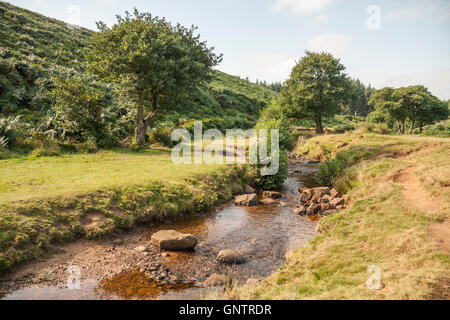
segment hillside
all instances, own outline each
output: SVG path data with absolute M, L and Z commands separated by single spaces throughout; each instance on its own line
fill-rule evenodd
M 52 77 L 59 75 L 66 76 L 79 73 L 84 74 L 86 69 L 84 55 L 88 40 L 94 31 L 83 28 L 69 25 L 65 23 L 9 4 L 4 2 L 0 2 L 0 110 L 3 115 L 21 114 L 33 119 L 40 120 L 51 107 L 53 103 L 52 98 L 48 94 L 52 87 Z M 266 106 L 276 96 L 275 92 L 263 87 L 220 72 L 216 70 L 213 81 L 194 95 L 195 106 L 194 111 L 177 114 L 167 115 L 167 119 L 177 126 L 179 118 L 196 119 L 203 119 L 219 126 L 230 126 L 251 127 L 256 121 L 260 110 Z

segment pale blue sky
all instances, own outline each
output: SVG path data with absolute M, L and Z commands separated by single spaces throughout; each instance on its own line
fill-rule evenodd
M 62 20 L 95 29 L 95 21 L 101 20 L 109 24 L 114 23 L 116 14 L 121 14 L 126 10 L 132 11 L 134 5 L 141 11 L 148 11 L 155 15 L 166 17 L 171 22 L 179 22 L 184 25 L 197 25 L 202 38 L 224 55 L 224 62 L 217 68 L 225 72 L 254 80 L 282 81 L 287 78 L 295 61 L 301 58 L 306 49 L 330 51 L 342 59 L 350 75 L 376 87 L 424 84 L 442 99 L 450 99 L 450 0 L 243 0 L 128 0 L 8 0 L 13 4 Z M 371 26 L 378 26 L 376 17 L 378 8 L 380 13 L 380 29 L 369 29 L 367 25 L 369 18 L 373 17 Z M 368 12 L 368 8 L 374 5 L 376 10 Z

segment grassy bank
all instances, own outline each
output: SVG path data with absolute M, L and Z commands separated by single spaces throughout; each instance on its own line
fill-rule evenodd
M 208 210 L 219 203 L 231 198 L 234 193 L 242 191 L 245 182 L 244 171 L 240 167 L 179 165 L 172 164 L 169 152 L 164 150 L 149 150 L 140 152 L 118 151 L 103 151 L 96 154 L 69 154 L 58 157 L 48 157 L 36 158 L 30 157 L 0 160 L 0 272 L 37 257 L 53 244 L 85 237 L 89 238 L 103 236 L 115 230 L 131 228 L 134 224 L 155 221 L 162 221 L 183 215 Z
M 298 249 L 281 269 L 256 287 L 235 288 L 228 293 L 228 298 L 235 299 L 420 299 L 443 298 L 442 293 L 448 292 L 450 261 L 448 253 L 439 247 L 437 238 L 431 231 L 435 225 L 442 225 L 450 216 L 450 161 L 448 156 L 450 152 L 450 141 L 446 139 L 386 136 L 355 132 L 342 135 L 332 135 L 316 137 L 297 147 L 296 151 L 309 158 L 324 160 L 332 158 L 339 153 L 344 153 L 349 160 L 349 166 L 335 184 L 341 191 L 345 191 L 349 209 L 320 221 L 321 234 L 303 248 Z M 368 290 L 366 283 L 369 278 L 368 267 L 373 265 L 380 267 L 382 274 L 382 290 Z

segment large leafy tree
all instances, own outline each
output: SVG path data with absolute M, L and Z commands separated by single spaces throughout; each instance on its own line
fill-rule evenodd
M 375 92 L 370 101 L 378 112 L 386 115 L 397 122 L 398 131 L 402 134 L 406 132 L 407 121 L 410 126 L 409 131 L 410 135 L 413 132 L 414 128 L 419 127 L 421 132 L 424 125 L 433 123 L 439 120 L 447 119 L 448 115 L 448 109 L 445 103 L 430 93 L 428 89 L 421 85 L 395 89 L 391 88 L 384 88 Z
M 162 18 L 154 17 L 148 13 L 140 13 L 135 8 L 134 15 L 126 13 L 125 17 L 118 16 L 116 24 L 109 29 L 103 22 L 96 23 L 100 31 L 93 36 L 90 42 L 92 49 L 88 56 L 90 67 L 93 71 L 105 78 L 115 82 L 122 93 L 136 104 L 136 144 L 143 145 L 146 141 L 146 132 L 156 118 L 168 110 L 172 110 L 184 105 L 192 92 L 200 85 L 210 79 L 212 67 L 218 64 L 222 59 L 221 55 L 216 55 L 213 48 L 207 47 L 206 42 L 202 42 L 196 32 L 196 27 L 186 28 L 178 24 L 174 26 Z
M 433 123 L 438 120 L 442 120 L 446 119 L 448 115 L 447 112 L 448 110 L 444 103 L 438 98 L 431 94 L 428 89 L 421 85 L 413 86 L 397 89 L 395 95 L 407 114 L 410 125 L 409 135 L 411 134 L 417 125 L 422 133 L 423 125 Z
M 332 116 L 341 110 L 341 106 L 347 103 L 352 93 L 352 88 L 350 80 L 345 71 L 345 67 L 339 60 L 328 53 L 315 53 L 306 51 L 306 57 L 303 57 L 293 69 L 290 77 L 283 89 L 281 100 L 289 115 L 294 118 L 306 117 L 310 117 L 315 121 L 317 134 L 323 134 L 322 118 Z

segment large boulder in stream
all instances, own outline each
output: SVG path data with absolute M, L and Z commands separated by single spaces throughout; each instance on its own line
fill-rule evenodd
M 331 189 L 328 187 L 317 187 L 319 188 L 314 188 L 312 189 L 314 193 L 314 195 L 316 195 L 318 194 L 322 196 L 326 195 L 330 195 L 331 193 Z
M 241 264 L 245 263 L 246 259 L 236 250 L 229 249 L 220 251 L 217 257 L 217 260 L 222 263 L 231 265 L 234 264 Z
M 246 185 L 244 192 L 246 194 L 253 194 L 255 193 L 255 189 L 248 185 Z
M 246 206 L 250 207 L 251 206 L 255 206 L 259 204 L 259 200 L 258 199 L 257 194 L 243 194 L 245 195 L 236 196 L 235 199 L 235 204 L 238 205 Z
M 178 232 L 174 230 L 164 230 L 153 234 L 151 239 L 155 244 L 159 245 L 160 249 L 166 251 L 176 251 L 191 250 L 197 245 L 198 241 L 196 237 L 191 234 L 185 234 Z
M 299 191 L 302 192 L 302 193 L 300 201 L 304 203 L 310 202 L 318 203 L 320 202 L 322 197 L 332 194 L 330 188 L 326 187 L 318 187 L 320 188 L 305 189 L 299 188 Z
M 306 203 L 310 201 L 313 196 L 313 191 L 311 189 L 307 189 L 303 191 L 302 194 L 300 201 L 304 203 Z
M 263 193 L 263 197 L 267 199 L 280 199 L 282 198 L 282 194 L 280 192 L 272 191 L 264 191 Z

